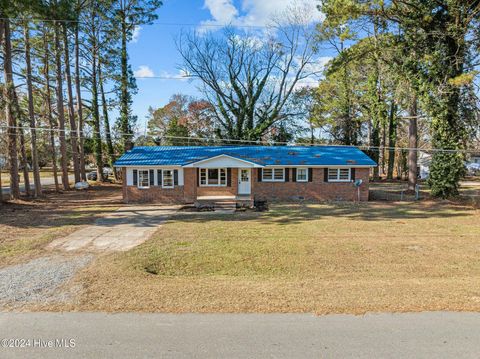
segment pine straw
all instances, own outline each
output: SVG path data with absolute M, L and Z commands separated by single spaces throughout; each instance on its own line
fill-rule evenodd
M 370 203 L 359 206 L 342 204 L 318 205 L 277 205 L 268 213 L 246 213 L 231 215 L 180 214 L 160 228 L 154 237 L 139 247 L 128 252 L 102 256 L 80 274 L 74 284 L 84 289 L 75 302 L 65 306 L 38 308 L 45 310 L 132 311 L 159 312 L 277 312 L 362 313 L 369 311 L 415 311 L 432 310 L 479 311 L 480 305 L 480 211 L 465 207 L 431 202 L 425 203 Z

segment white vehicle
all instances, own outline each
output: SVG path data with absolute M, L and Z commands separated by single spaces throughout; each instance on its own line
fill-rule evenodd
M 113 171 L 111 167 L 107 166 L 104 166 L 103 169 L 103 174 L 107 176 L 109 176 L 113 175 Z
M 466 167 L 468 174 L 473 175 L 475 175 L 480 174 L 480 163 L 470 163 L 466 165 Z

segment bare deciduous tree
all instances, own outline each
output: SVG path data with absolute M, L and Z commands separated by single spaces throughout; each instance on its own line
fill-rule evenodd
M 218 135 L 224 138 L 258 140 L 262 138 L 275 123 L 286 120 L 289 114 L 285 106 L 299 82 L 315 74 L 317 69 L 316 52 L 313 46 L 314 40 L 314 32 L 309 16 L 303 8 L 292 8 L 281 17 L 281 21 L 274 20 L 267 33 L 257 34 L 238 33 L 232 27 L 220 34 L 213 32 L 201 34 L 195 32 L 183 33 L 177 41 L 177 46 L 184 62 L 184 69 L 190 76 L 202 80 L 202 92 L 214 106 L 214 112 L 220 127 Z

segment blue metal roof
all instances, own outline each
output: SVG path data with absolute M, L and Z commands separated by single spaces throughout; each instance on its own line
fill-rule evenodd
M 167 166 L 171 165 L 182 166 L 220 155 L 226 155 L 240 159 L 249 161 L 262 166 L 339 166 L 343 165 L 376 166 L 375 162 L 357 147 L 341 146 L 149 146 L 135 147 L 120 157 L 115 163 L 115 167 L 130 166 Z

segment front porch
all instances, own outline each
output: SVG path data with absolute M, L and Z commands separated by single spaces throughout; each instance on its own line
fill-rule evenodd
M 195 177 L 196 183 L 195 190 L 193 194 L 193 201 L 196 206 L 207 206 L 217 208 L 224 208 L 249 207 L 253 206 L 252 184 L 253 168 L 261 167 L 259 165 L 242 159 L 233 158 L 228 156 L 223 155 L 203 160 L 184 166 L 186 172 L 189 168 L 194 168 L 196 173 Z
M 207 195 L 197 196 L 195 202 L 195 206 L 199 207 L 204 206 L 211 206 L 215 208 L 230 209 L 234 209 L 238 207 L 252 207 L 254 200 L 251 194 L 238 194 L 236 195 Z

